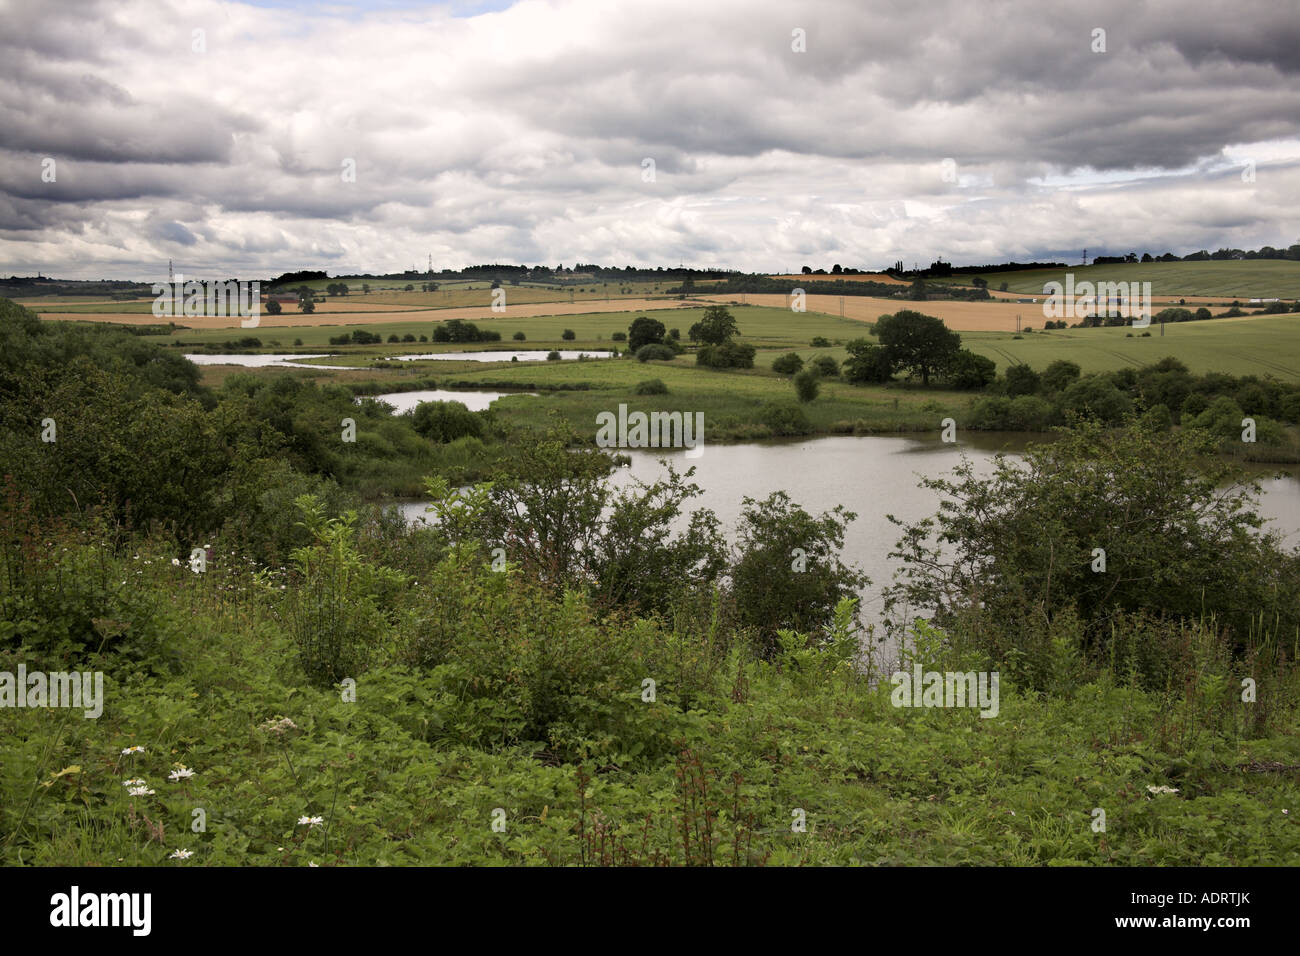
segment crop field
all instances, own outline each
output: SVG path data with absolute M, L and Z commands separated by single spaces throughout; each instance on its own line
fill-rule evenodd
M 1066 272 L 1073 274 L 1075 282 L 1152 282 L 1152 298 L 1173 296 L 1206 297 L 1216 300 L 1278 297 L 1289 299 L 1300 297 L 1300 262 L 1285 260 L 1240 260 L 1125 264 L 1078 266 L 1057 270 L 1041 269 L 982 274 L 992 291 L 1006 281 L 1010 293 L 1043 295 L 1043 285 L 1051 280 L 1064 283 Z M 947 281 L 969 285 L 970 276 L 959 276 Z
M 979 333 L 963 335 L 963 345 L 996 361 L 1001 372 L 1011 363 L 1025 363 L 1040 370 L 1058 358 L 1076 362 L 1084 372 L 1109 371 L 1152 364 L 1169 355 L 1178 359 L 1194 373 L 1221 372 L 1233 375 L 1271 376 L 1281 381 L 1300 382 L 1300 314 L 1168 324 L 1162 337 L 1159 325 L 1150 326 L 1150 338 L 1123 327 L 1060 330 L 1027 334 L 1018 340 L 1009 334 Z

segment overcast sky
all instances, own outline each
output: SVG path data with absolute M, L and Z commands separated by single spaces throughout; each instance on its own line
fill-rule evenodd
M 958 264 L 1107 255 L 1300 243 L 1300 8 L 1294 0 L 1061 4 L 954 2 L 728 2 L 724 0 L 541 0 L 445 3 L 59 2 L 0 0 L 0 274 L 155 279 L 171 258 L 186 275 L 260 277 L 301 268 L 379 272 L 491 262 L 718 266 L 752 270 L 928 263 L 939 255 Z

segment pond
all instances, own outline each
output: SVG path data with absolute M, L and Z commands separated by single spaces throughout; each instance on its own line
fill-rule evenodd
M 729 538 L 733 535 L 746 496 L 760 501 L 774 491 L 783 491 L 813 516 L 841 504 L 858 516 L 847 528 L 841 559 L 865 572 L 872 582 L 862 593 L 863 622 L 878 623 L 882 613 L 881 588 L 890 584 L 897 562 L 886 557 L 900 538 L 900 529 L 887 520 L 889 513 L 908 523 L 933 514 L 939 504 L 935 493 L 918 486 L 921 477 L 937 477 L 951 472 L 965 454 L 979 475 L 990 475 L 997 452 L 1019 455 L 1034 438 L 1020 433 L 967 433 L 956 443 L 911 436 L 840 436 L 706 447 L 700 458 L 686 459 L 683 450 L 624 451 L 631 463 L 617 470 L 610 479 L 615 488 L 630 488 L 637 479 L 648 483 L 666 474 L 660 459 L 668 459 L 679 472 L 695 466 L 694 481 L 703 491 L 689 506 L 714 510 Z M 1291 467 L 1285 477 L 1273 477 L 1278 468 L 1259 468 L 1256 473 L 1262 487 L 1259 511 L 1270 521 L 1267 527 L 1284 535 L 1284 546 L 1300 547 L 1300 475 Z M 400 505 L 409 522 L 424 518 L 426 502 L 405 502 Z M 684 529 L 686 518 L 682 518 L 676 530 Z
M 388 356 L 401 361 L 447 360 L 486 362 L 508 362 L 516 359 L 521 362 L 528 361 L 546 361 L 550 350 L 499 351 L 467 351 Z M 575 360 L 579 358 L 609 358 L 611 353 L 604 351 L 559 350 L 560 358 L 564 360 Z
M 255 354 L 230 354 L 196 353 L 183 356 L 197 365 L 233 365 L 247 367 L 268 367 L 272 366 L 321 370 L 357 370 L 359 367 L 306 364 L 303 360 L 332 357 L 328 354 L 277 354 L 273 353 Z
M 420 390 L 390 393 L 368 396 L 394 406 L 394 414 L 399 414 L 412 410 L 421 402 L 453 401 L 463 403 L 469 411 L 484 411 L 496 400 L 508 395 L 520 395 L 537 396 L 536 392 L 508 392 L 445 390 Z

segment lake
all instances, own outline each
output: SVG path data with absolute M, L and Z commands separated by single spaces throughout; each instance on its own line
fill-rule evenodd
M 420 390 L 390 393 L 369 396 L 394 406 L 394 414 L 400 414 L 412 410 L 421 402 L 452 401 L 463 403 L 469 411 L 483 411 L 488 409 L 492 402 L 507 395 L 522 395 L 537 396 L 536 392 L 510 392 L 443 390 Z
M 891 514 L 909 523 L 935 513 L 939 501 L 933 492 L 917 486 L 921 477 L 938 477 L 951 471 L 966 454 L 978 475 L 991 475 L 996 453 L 1019 454 L 1034 438 L 1020 433 L 967 433 L 956 443 L 911 436 L 839 436 L 705 447 L 700 458 L 686 459 L 683 450 L 622 450 L 632 461 L 610 477 L 616 488 L 628 488 L 637 480 L 650 482 L 666 473 L 659 459 L 668 459 L 680 472 L 693 465 L 702 494 L 690 502 L 691 507 L 713 509 L 729 537 L 733 534 L 745 495 L 760 500 L 781 489 L 813 516 L 841 504 L 858 516 L 847 528 L 841 559 L 863 570 L 873 581 L 862 593 L 863 622 L 878 623 L 882 610 L 881 589 L 890 583 L 896 563 L 887 558 L 901 534 L 885 515 Z M 1260 513 L 1272 521 L 1266 526 L 1285 534 L 1284 545 L 1300 547 L 1300 478 L 1293 466 L 1283 478 L 1271 477 L 1277 468 L 1257 469 L 1262 489 Z M 405 502 L 400 505 L 409 522 L 424 517 L 425 502 Z
M 508 362 L 516 358 L 519 362 L 530 361 L 546 361 L 550 350 L 526 350 L 522 351 L 473 351 L 445 352 L 390 356 L 390 358 L 402 361 L 447 360 L 487 362 Z M 608 351 L 596 352 L 572 350 L 559 350 L 560 358 L 564 360 L 575 360 L 581 357 L 596 359 L 611 357 Z
M 328 354 L 276 354 L 272 353 L 256 354 L 229 354 L 197 353 L 183 356 L 197 365 L 233 365 L 247 367 L 267 367 L 271 366 L 314 369 L 319 370 L 357 370 L 362 367 L 353 367 L 305 364 L 302 360 L 332 357 Z

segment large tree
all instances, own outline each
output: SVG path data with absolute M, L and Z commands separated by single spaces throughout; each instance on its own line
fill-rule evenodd
M 651 344 L 662 344 L 666 333 L 665 325 L 658 320 L 642 316 L 634 319 L 629 328 L 628 335 L 629 349 L 634 353 L 644 345 Z
M 902 310 L 891 316 L 884 316 L 876 323 L 876 333 L 879 343 L 885 348 L 891 367 L 898 369 L 907 369 L 910 374 L 920 374 L 923 384 L 928 385 L 930 376 L 950 363 L 960 349 L 960 336 L 947 328 L 940 319 L 910 310 Z
M 722 345 L 740 333 L 734 318 L 725 306 L 715 305 L 706 308 L 701 321 L 692 325 L 688 331 L 689 338 L 705 345 Z

